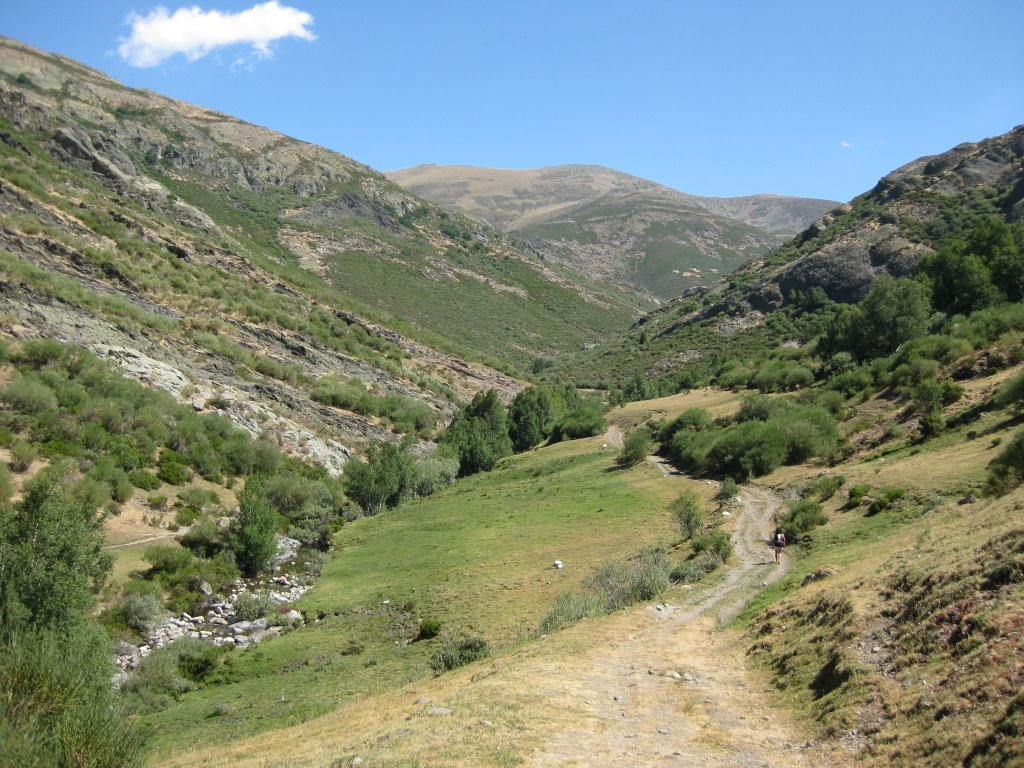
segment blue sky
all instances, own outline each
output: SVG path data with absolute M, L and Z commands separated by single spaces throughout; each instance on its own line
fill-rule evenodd
M 218 110 L 339 151 L 381 170 L 430 162 L 520 169 L 573 162 L 605 165 L 697 194 L 727 196 L 767 192 L 846 200 L 870 188 L 883 174 L 922 155 L 1005 132 L 1024 121 L 1024 68 L 1020 59 L 1024 4 L 1018 0 L 803 2 L 744 0 L 473 2 L 434 0 L 276 0 L 197 0 L 193 3 L 108 0 L 7 2 L 0 12 L 0 33 L 89 64 L 124 82 Z M 175 13 L 197 8 L 188 19 Z

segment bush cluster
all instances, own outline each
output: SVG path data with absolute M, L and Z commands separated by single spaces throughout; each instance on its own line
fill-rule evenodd
M 538 634 L 545 634 L 590 616 L 602 615 L 635 603 L 653 599 L 668 586 L 671 566 L 663 546 L 646 546 L 625 562 L 613 562 L 602 565 L 595 574 L 584 582 L 580 592 L 567 592 L 560 595 L 551 609 L 542 620 L 538 629 Z
M 778 524 L 783 530 L 788 541 L 795 542 L 813 528 L 827 522 L 827 518 L 822 511 L 821 503 L 817 500 L 805 498 L 792 502 L 787 512 L 779 518 Z
M 696 583 L 709 573 L 715 570 L 723 564 L 723 560 L 717 551 L 713 549 L 706 549 L 693 557 L 682 562 L 673 569 L 670 575 L 672 581 L 679 583 Z
M 829 456 L 838 445 L 839 435 L 833 415 L 821 405 L 802 403 L 793 398 L 770 398 L 759 396 L 745 399 L 739 412 L 731 424 L 721 425 L 712 423 L 708 416 L 690 410 L 659 430 L 659 438 L 671 457 L 680 465 L 692 471 L 726 475 L 732 478 L 748 478 L 766 474 L 785 464 L 799 463 L 815 457 L 822 458 Z
M 985 489 L 988 495 L 999 496 L 1007 493 L 1024 483 L 1024 429 L 1015 434 L 989 466 Z
M 367 389 L 363 382 L 357 379 L 342 380 L 335 377 L 323 377 L 316 382 L 310 394 L 311 398 L 319 402 L 365 415 L 378 417 L 401 433 L 411 433 L 427 436 L 436 427 L 438 413 L 424 403 L 402 395 L 390 394 L 379 396 Z
M 432 654 L 428 663 L 431 669 L 438 673 L 451 670 L 475 661 L 485 658 L 490 655 L 490 647 L 485 639 L 475 636 L 444 637 L 441 647 Z

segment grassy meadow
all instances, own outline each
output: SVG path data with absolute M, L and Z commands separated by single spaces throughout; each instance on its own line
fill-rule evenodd
M 221 742 L 295 724 L 371 695 L 377 695 L 431 676 L 427 661 L 441 639 L 412 642 L 423 618 L 441 621 L 441 633 L 481 635 L 500 654 L 533 637 L 539 622 L 560 592 L 575 587 L 605 561 L 625 558 L 643 545 L 675 538 L 667 509 L 679 487 L 647 463 L 626 471 L 614 468 L 615 448 L 602 448 L 603 437 L 557 444 L 510 458 L 492 472 L 471 477 L 446 490 L 378 516 L 360 519 L 343 527 L 336 536 L 333 555 L 316 586 L 297 606 L 317 622 L 233 656 L 223 683 L 188 694 L 170 708 L 143 718 L 156 732 L 155 762 L 168 758 L 184 744 Z M 556 558 L 566 563 L 564 571 L 551 568 Z

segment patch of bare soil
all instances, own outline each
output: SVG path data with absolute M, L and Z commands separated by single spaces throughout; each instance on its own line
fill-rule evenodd
M 773 708 L 770 692 L 751 676 L 736 632 L 715 630 L 718 622 L 731 620 L 756 591 L 781 577 L 787 570 L 786 562 L 776 566 L 768 540 L 782 499 L 767 490 L 749 485 L 742 490 L 743 505 L 732 513 L 734 555 L 725 576 L 691 602 L 655 605 L 632 617 L 631 633 L 623 640 L 597 645 L 587 653 L 561 664 L 550 692 L 565 714 L 563 731 L 551 736 L 532 757 L 533 766 L 742 766 L 841 766 L 848 758 L 832 745 L 810 742 L 795 724 Z

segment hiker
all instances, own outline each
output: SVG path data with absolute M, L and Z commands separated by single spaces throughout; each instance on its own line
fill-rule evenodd
M 781 555 L 786 543 L 786 538 L 782 529 L 777 527 L 773 537 L 773 544 L 775 552 L 775 559 L 777 564 L 781 562 Z

